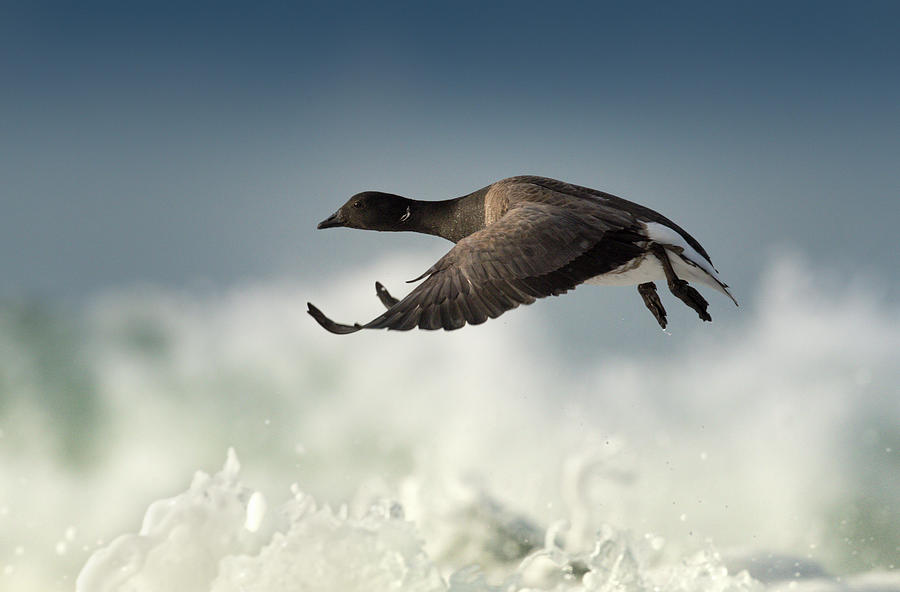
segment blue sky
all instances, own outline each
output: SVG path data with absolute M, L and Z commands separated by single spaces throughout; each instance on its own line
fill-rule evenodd
M 284 276 L 325 281 L 339 269 L 366 265 L 381 253 L 414 249 L 437 255 L 450 245 L 429 237 L 314 230 L 315 224 L 357 190 L 380 189 L 427 199 L 457 196 L 514 173 L 543 174 L 606 190 L 656 208 L 695 234 L 740 294 L 749 294 L 773 249 L 792 248 L 841 272 L 860 264 L 896 291 L 900 132 L 899 13 L 895 3 L 475 3 L 341 4 L 323 3 L 167 5 L 12 3 L 0 7 L 1 153 L 0 261 L 3 297 L 76 300 L 111 287 L 150 283 L 176 287 Z

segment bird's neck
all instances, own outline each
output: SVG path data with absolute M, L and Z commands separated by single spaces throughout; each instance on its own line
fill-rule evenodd
M 410 200 L 410 208 L 409 230 L 439 236 L 455 243 L 472 233 L 483 228 L 485 221 L 484 198 L 485 190 L 481 190 L 471 194 L 457 198 L 439 201 L 428 201 Z

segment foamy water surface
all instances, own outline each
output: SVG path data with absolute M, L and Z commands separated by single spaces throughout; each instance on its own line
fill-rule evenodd
M 862 279 L 842 285 L 797 259 L 775 261 L 741 323 L 700 327 L 676 350 L 644 355 L 624 353 L 587 362 L 564 359 L 547 338 L 554 328 L 514 312 L 493 323 L 448 334 L 370 332 L 342 338 L 326 334 L 305 315 L 305 300 L 329 302 L 329 309 L 354 310 L 361 297 L 336 278 L 331 294 L 292 283 L 262 283 L 219 293 L 134 290 L 96 297 L 85 313 L 66 314 L 29 304 L 5 306 L 0 320 L 0 588 L 15 590 L 105 590 L 716 590 L 900 590 L 900 309 Z

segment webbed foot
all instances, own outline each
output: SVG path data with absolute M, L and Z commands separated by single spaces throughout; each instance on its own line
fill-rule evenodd
M 647 282 L 638 285 L 638 290 L 646 306 L 654 316 L 662 329 L 665 329 L 667 325 L 667 314 L 660 300 L 655 284 L 652 282 Z
M 656 244 L 652 247 L 653 252 L 661 262 L 667 281 L 670 291 L 687 305 L 698 313 L 700 319 L 708 322 L 712 320 L 708 312 L 708 303 L 698 291 L 676 275 L 666 250 L 662 245 Z
M 698 313 L 700 319 L 709 322 L 712 320 L 708 312 L 708 303 L 700 293 L 683 279 L 677 278 L 672 282 L 670 282 L 669 287 L 673 294 Z

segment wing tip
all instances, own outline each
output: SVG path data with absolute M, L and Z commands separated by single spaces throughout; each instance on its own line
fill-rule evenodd
M 323 312 L 310 302 L 307 302 L 308 310 L 308 314 L 314 318 L 320 326 L 321 326 L 328 332 L 339 335 L 353 333 L 362 329 L 363 327 L 357 323 L 353 325 L 348 325 L 337 323 L 326 316 Z
M 728 285 L 721 282 L 719 282 L 723 293 L 729 297 L 736 307 L 740 307 L 740 305 L 736 298 L 730 290 Z

